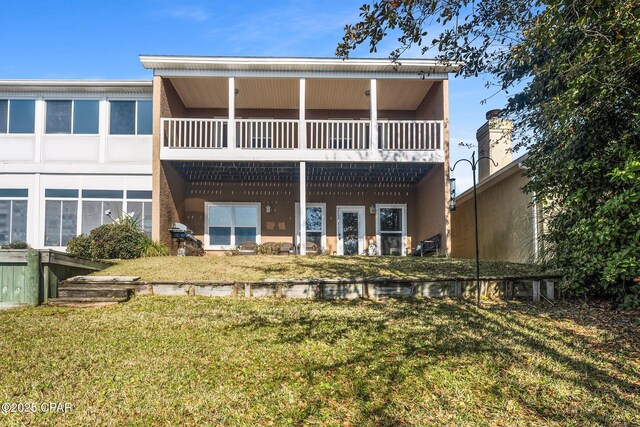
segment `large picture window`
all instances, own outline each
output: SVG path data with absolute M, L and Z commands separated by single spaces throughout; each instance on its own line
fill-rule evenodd
M 379 250 L 381 255 L 405 255 L 406 219 L 406 209 L 404 205 L 379 205 L 377 208 L 377 227 L 379 243 Z
M 0 99 L 0 134 L 4 133 L 17 134 L 33 134 L 35 122 L 35 100 L 31 99 Z
M 46 100 L 46 134 L 98 134 L 99 126 L 99 104 L 97 100 Z
M 212 249 L 228 249 L 247 241 L 259 243 L 260 233 L 260 204 L 256 203 L 206 203 L 207 220 L 207 227 L 206 246 Z
M 27 236 L 27 205 L 28 189 L 0 189 L 0 246 L 14 242 L 26 242 Z
M 110 134 L 115 135 L 152 135 L 152 101 L 110 101 Z
M 80 191 L 75 189 L 46 189 L 45 194 L 45 246 L 59 247 L 67 245 L 68 241 L 79 233 L 88 234 L 94 229 L 102 225 L 111 223 L 125 212 L 131 215 L 138 223 L 141 229 L 149 236 L 151 235 L 151 191 L 139 190 L 130 190 L 125 193 L 123 190 L 84 190 Z M 110 210 L 110 216 L 105 213 Z

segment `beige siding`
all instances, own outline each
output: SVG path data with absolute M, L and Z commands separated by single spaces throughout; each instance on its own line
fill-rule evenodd
M 521 171 L 516 172 L 496 183 L 489 182 L 487 187 L 478 193 L 479 254 L 481 259 L 509 261 L 514 262 L 530 262 L 533 258 L 533 226 L 532 211 L 530 206 L 531 196 L 524 193 L 521 189 L 527 182 Z M 473 215 L 473 196 L 458 202 L 456 211 L 451 214 L 452 226 L 452 255 L 458 257 L 475 258 L 474 220 Z

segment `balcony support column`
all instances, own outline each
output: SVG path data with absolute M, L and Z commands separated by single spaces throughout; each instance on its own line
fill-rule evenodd
M 300 78 L 299 95 L 299 149 L 307 149 L 307 143 L 306 138 L 307 134 L 306 129 L 306 78 Z
M 300 162 L 299 185 L 299 192 L 300 190 L 299 199 L 299 222 L 300 242 L 299 255 L 306 255 L 306 243 L 307 239 L 306 234 L 306 162 Z
M 227 149 L 236 149 L 236 139 L 235 104 L 235 77 L 229 77 L 228 81 L 228 116 L 227 139 Z
M 370 86 L 370 146 L 371 150 L 378 150 L 378 122 L 377 99 L 377 79 L 371 79 Z

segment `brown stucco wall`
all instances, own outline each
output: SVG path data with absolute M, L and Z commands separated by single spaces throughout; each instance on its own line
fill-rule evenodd
M 445 114 L 448 118 L 448 105 L 445 105 L 445 97 L 446 99 L 448 80 L 440 81 L 434 82 L 432 86 L 418 107 L 415 112 L 415 118 L 418 120 L 445 120 Z
M 480 188 L 478 195 L 478 209 L 479 255 L 481 259 L 517 262 L 530 262 L 533 258 L 533 234 L 532 211 L 530 206 L 531 196 L 524 193 L 521 188 L 527 183 L 527 179 L 516 166 L 513 173 L 502 180 Z M 470 194 L 462 200 L 457 201 L 457 210 L 451 214 L 452 222 L 452 255 L 458 257 L 475 258 L 475 244 L 473 210 L 473 198 Z
M 152 173 L 152 238 L 170 246 L 171 240 L 166 230 L 183 216 L 183 210 L 182 201 L 184 197 L 184 182 L 168 163 L 160 161 L 160 118 L 183 117 L 185 109 L 180 98 L 169 80 L 164 80 L 156 75 L 153 80 L 153 140 Z
M 447 250 L 446 244 L 447 228 L 447 216 L 448 210 L 445 205 L 444 190 L 445 173 L 443 165 L 436 165 L 433 170 L 418 183 L 416 187 L 417 212 L 417 241 L 429 238 L 437 234 L 441 234 L 443 241 L 443 251 Z

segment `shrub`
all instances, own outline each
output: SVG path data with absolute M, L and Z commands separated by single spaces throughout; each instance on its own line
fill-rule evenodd
M 30 247 L 29 243 L 23 242 L 14 242 L 0 246 L 0 249 L 29 249 Z
M 128 223 L 116 223 L 103 225 L 91 231 L 90 238 L 92 239 L 91 246 L 91 257 L 98 259 L 129 259 L 141 257 L 145 248 L 145 244 L 148 239 L 146 235 L 134 226 Z
M 69 254 L 83 258 L 90 259 L 92 258 L 92 239 L 90 235 L 82 234 L 78 236 L 71 239 L 67 244 L 66 250 Z
M 166 256 L 171 255 L 169 251 L 165 246 L 160 243 L 154 241 L 147 237 L 144 243 L 142 254 L 145 257 L 151 257 Z

